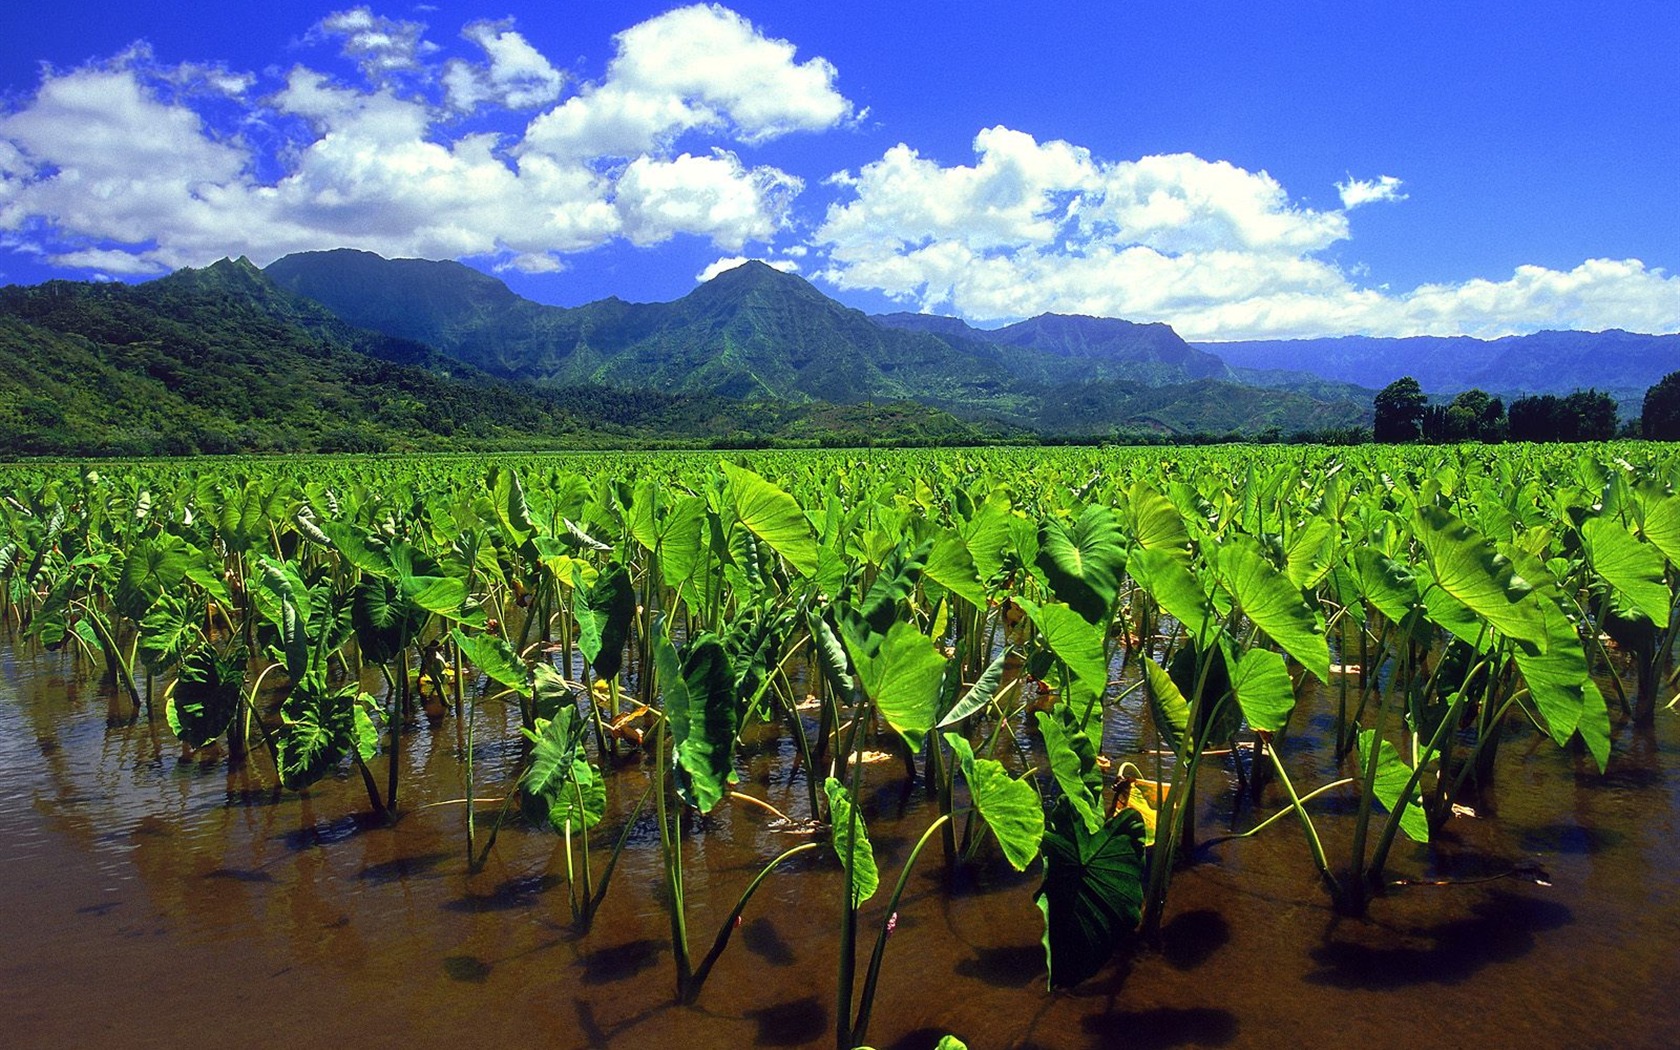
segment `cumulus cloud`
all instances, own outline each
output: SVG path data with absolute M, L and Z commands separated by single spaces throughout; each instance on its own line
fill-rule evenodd
M 1351 177 L 1336 185 L 1344 209 L 1348 210 L 1366 203 L 1389 201 L 1404 201 L 1408 196 L 1400 191 L 1402 183 L 1400 179 L 1393 176 L 1383 175 L 1374 180 L 1359 180 Z
M 747 162 L 732 148 L 844 121 L 852 106 L 833 89 L 834 68 L 820 57 L 797 61 L 793 45 L 767 37 L 740 16 L 718 6 L 680 8 L 623 32 L 602 80 L 575 86 L 509 22 L 473 22 L 461 32 L 482 58 L 437 60 L 420 23 L 388 19 L 362 6 L 328 15 L 305 40 L 333 44 L 358 72 L 346 78 L 305 63 L 263 79 L 213 64 L 163 66 L 141 45 L 105 62 L 67 71 L 45 70 L 36 95 L 0 108 L 0 231 L 65 264 L 125 275 L 207 263 L 225 255 L 247 254 L 261 264 L 292 251 L 348 246 L 402 256 L 482 258 L 529 273 L 562 269 L 564 256 L 621 239 L 648 246 L 682 235 L 703 236 L 730 253 L 778 235 L 804 182 L 779 168 Z M 522 134 L 460 129 L 459 116 L 486 106 L 540 110 Z M 664 62 L 692 65 L 674 73 Z
M 820 57 L 797 63 L 792 43 L 768 38 L 737 13 L 713 4 L 676 9 L 626 30 L 614 39 L 617 50 L 604 78 L 531 123 L 520 149 L 562 159 L 582 157 L 631 157 L 668 147 L 682 134 L 698 131 L 721 133 L 750 146 L 797 131 L 819 131 L 839 125 L 852 117 L 852 104 L 835 89 L 836 67 Z
M 781 272 L 788 273 L 797 273 L 799 269 L 797 263 L 789 259 L 752 259 L 742 256 L 734 256 L 719 259 L 708 265 L 695 278 L 698 284 L 708 282 L 720 274 L 737 268 L 749 262 L 762 262 Z
M 1006 320 L 1052 311 L 1168 322 L 1187 337 L 1209 340 L 1349 334 L 1508 334 L 1540 327 L 1641 327 L 1652 332 L 1680 328 L 1680 280 L 1632 261 L 1592 261 L 1568 273 L 1524 266 L 1509 281 L 1427 286 L 1403 295 L 1358 286 L 1325 252 L 1351 235 L 1346 211 L 1360 203 L 1403 199 L 1397 177 L 1343 183 L 1340 211 L 1299 206 L 1271 175 L 1185 154 L 1107 162 L 1078 146 L 996 126 L 977 135 L 973 165 L 942 165 L 901 144 L 856 172 L 841 172 L 828 181 L 843 192 L 811 240 L 827 257 L 816 276 L 840 289 L 875 290 L 925 311 L 956 313 L 972 320 Z
M 563 75 L 521 35 L 502 23 L 480 22 L 468 25 L 461 35 L 481 47 L 489 61 L 480 66 L 456 58 L 446 65 L 443 77 L 449 104 L 457 110 L 469 111 L 487 102 L 493 102 L 510 109 L 525 109 L 552 103 L 560 97 L 564 81 Z

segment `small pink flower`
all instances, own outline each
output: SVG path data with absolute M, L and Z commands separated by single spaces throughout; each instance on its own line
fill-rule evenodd
M 896 911 L 890 915 L 885 929 L 890 936 L 896 929 L 898 924 L 898 915 Z

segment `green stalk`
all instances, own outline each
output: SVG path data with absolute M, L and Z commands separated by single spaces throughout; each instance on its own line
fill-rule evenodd
M 921 836 L 905 863 L 888 903 L 869 966 L 858 1007 L 857 1019 L 852 1032 L 853 1045 L 862 1044 L 865 1039 L 885 949 L 900 898 L 906 887 L 911 872 L 922 850 L 934 833 L 942 827 L 949 829 L 953 816 L 949 812 L 936 819 Z
M 856 832 L 861 806 L 858 796 L 861 780 L 862 761 L 860 755 L 852 755 L 849 790 L 851 802 L 848 813 L 848 855 L 845 865 L 844 892 L 837 977 L 836 1050 L 853 1050 L 856 1044 L 852 1039 L 851 1020 L 855 974 L 857 911 L 854 870 L 857 836 Z M 856 732 L 856 725 L 865 712 L 866 704 L 860 702 L 854 708 L 854 738 L 861 747 L 861 741 Z
M 1383 829 L 1365 876 L 1368 885 L 1376 885 L 1386 864 L 1386 857 L 1399 828 L 1401 817 L 1423 775 L 1427 759 L 1432 758 L 1449 726 L 1455 722 L 1464 702 L 1464 694 L 1460 691 L 1439 725 L 1424 754 L 1420 755 Z M 1374 737 L 1371 751 L 1374 756 L 1380 749 L 1380 739 Z
M 1341 887 L 1332 872 L 1322 843 L 1304 806 L 1304 799 L 1299 796 L 1288 776 L 1275 749 L 1267 744 L 1262 743 L 1280 781 L 1284 786 L 1290 800 L 1292 810 L 1296 813 L 1300 821 L 1316 866 L 1325 882 L 1333 900 L 1340 901 L 1342 897 Z
M 604 868 L 594 896 L 587 902 L 582 920 L 586 926 L 591 922 L 594 914 L 605 897 L 613 872 L 633 830 L 640 813 L 645 806 L 656 785 L 650 784 L 631 813 L 625 824 Z
M 1364 876 L 1367 836 L 1375 796 L 1374 789 L 1379 764 L 1381 739 L 1388 706 L 1385 698 L 1379 690 L 1371 747 L 1367 756 L 1350 854 L 1351 894 L 1348 904 L 1350 910 L 1357 914 L 1363 910 L 1370 888 Z M 1409 668 L 1411 645 L 1409 637 L 1403 639 L 1394 681 L 1403 689 L 1407 688 L 1405 680 Z M 1358 731 L 1356 726 L 1352 731 L 1356 742 Z
M 660 831 L 662 852 L 670 900 L 668 905 L 676 973 L 676 1002 L 683 1003 L 690 975 L 690 961 L 687 944 L 680 851 L 680 833 L 673 837 L 667 812 L 666 769 L 666 721 L 660 719 L 656 742 L 656 813 Z
M 751 898 L 768 876 L 782 863 L 796 854 L 818 848 L 819 843 L 812 842 L 793 847 L 769 862 L 750 883 L 722 924 L 707 955 L 696 969 L 689 984 L 684 1002 L 691 1003 L 697 998 L 702 986 L 714 965 L 725 949 L 738 922 Z
M 474 747 L 474 718 L 476 702 L 471 711 L 465 706 L 463 688 L 463 667 L 460 646 L 454 645 L 456 713 L 459 727 L 464 722 L 464 745 L 463 749 L 465 786 L 464 796 L 469 800 L 466 809 L 467 857 L 470 869 L 475 849 L 475 804 Z

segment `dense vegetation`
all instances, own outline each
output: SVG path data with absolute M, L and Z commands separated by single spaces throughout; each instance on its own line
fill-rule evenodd
M 1476 388 L 1461 392 L 1448 404 L 1431 404 L 1417 380 L 1407 375 L 1391 383 L 1376 395 L 1373 404 L 1373 438 L 1380 443 L 1420 442 L 1438 444 L 1474 441 L 1492 444 L 1506 440 L 1537 443 L 1609 441 L 1624 430 L 1619 424 L 1617 402 L 1608 394 L 1595 389 L 1579 390 L 1562 397 L 1545 393 L 1515 398 L 1507 409 L 1502 400 Z M 1647 404 L 1655 404 L 1660 415 L 1663 398 L 1659 384 L 1646 394 Z M 1635 432 L 1631 423 L 1626 432 Z
M 498 379 L 416 343 L 349 326 L 316 304 L 281 291 L 246 262 L 226 262 L 137 286 L 53 282 L 34 288 L 0 288 L 0 448 L 13 455 L 141 455 L 627 447 L 971 443 L 1011 432 L 968 425 L 938 410 L 912 404 L 835 406 L 823 403 L 747 402 L 715 396 L 589 386 L 544 386 Z
M 1341 911 L 1379 910 L 1390 864 L 1429 847 L 1491 778 L 1502 746 L 1574 748 L 1587 775 L 1612 763 L 1617 734 L 1659 718 L 1680 619 L 1680 459 L 1669 445 L 1115 451 L 1005 450 L 865 455 L 850 453 L 316 460 L 6 468 L 0 512 L 0 614 L 45 647 L 74 646 L 117 683 L 112 717 L 165 719 L 187 748 L 227 741 L 229 760 L 270 772 L 279 790 L 353 790 L 392 821 L 403 811 L 397 742 L 425 704 L 440 721 L 485 703 L 516 708 L 527 750 L 497 815 L 464 807 L 465 856 L 480 865 L 513 812 L 561 838 L 572 918 L 587 927 L 633 827 L 654 825 L 661 853 L 676 998 L 693 1002 L 757 888 L 793 855 L 822 849 L 846 877 L 832 910 L 841 932 L 835 984 L 838 1048 L 861 1044 L 905 878 L 888 884 L 868 840 L 873 782 L 910 778 L 938 796 L 940 812 L 905 861 L 940 852 L 948 864 L 1038 869 L 1049 984 L 1080 985 L 1127 939 L 1160 939 L 1176 868 L 1194 859 L 1197 779 L 1219 767 L 1238 778 L 1239 834 L 1301 832 L 1301 856 Z M 742 794 L 736 743 L 747 723 L 772 718 L 790 728 L 814 837 L 771 857 L 728 914 L 703 914 L 684 894 L 684 843 L 706 830 L 681 818 Z M 1317 784 L 1288 760 L 1291 728 L 1310 718 L 1331 723 L 1342 777 Z M 608 791 L 643 790 L 609 771 L 627 762 L 654 774 L 624 827 L 601 827 Z M 362 693 L 352 672 L 366 663 L 388 668 L 386 696 Z M 458 754 L 467 797 L 479 793 L 470 727 Z M 1147 729 L 1121 737 L 1110 729 L 1122 708 Z M 877 931 L 869 964 L 857 965 L 866 922 Z M 865 748 L 892 751 L 893 763 L 862 762 Z

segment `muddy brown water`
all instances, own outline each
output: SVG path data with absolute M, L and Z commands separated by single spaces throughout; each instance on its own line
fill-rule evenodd
M 839 870 L 822 851 L 797 857 L 759 893 L 696 1005 L 676 1007 L 655 827 L 638 826 L 593 929 L 572 929 L 556 837 L 518 827 L 504 832 L 485 872 L 466 875 L 461 775 L 453 723 L 404 736 L 404 817 L 393 827 L 369 821 L 360 780 L 348 772 L 301 795 L 274 792 L 260 762 L 234 776 L 220 758 L 184 761 L 164 724 L 107 727 L 108 692 L 65 654 L 30 654 L 0 643 L 0 1044 L 10 1047 L 350 1046 L 403 1048 L 492 1046 L 713 1048 L 832 1046 Z M 1174 882 L 1164 951 L 1126 951 L 1074 992 L 1046 992 L 1034 874 L 983 862 L 949 887 L 931 851 L 901 902 L 869 1035 L 875 1047 L 930 1047 L 947 1030 L 976 1047 L 1668 1047 L 1680 1045 L 1679 715 L 1665 712 L 1653 735 L 1621 729 L 1607 776 L 1524 731 L 1504 740 L 1491 816 L 1454 821 L 1435 854 L 1399 847 L 1392 874 L 1461 884 L 1393 889 L 1361 921 L 1335 917 L 1318 885 L 1296 824 L 1285 819 L 1256 838 L 1213 844 Z M 753 873 L 800 838 L 772 829 L 765 813 L 735 804 L 693 826 L 684 839 L 696 956 Z M 864 809 L 885 877 L 892 878 L 933 813 L 920 787 L 906 791 L 901 767 L 872 769 Z M 742 786 L 791 814 L 805 816 L 806 785 L 789 773 L 792 742 L 773 726 L 749 740 Z M 503 715 L 486 707 L 477 722 L 479 795 L 495 794 L 518 756 Z M 1330 780 L 1323 716 L 1302 720 L 1286 756 L 1302 787 Z M 649 779 L 644 767 L 627 764 L 609 782 L 610 815 L 596 842 L 608 844 Z M 1215 770 L 1201 790 L 1203 835 L 1227 818 L 1231 800 L 1225 774 Z M 1320 801 L 1332 857 L 1347 847 L 1332 797 Z M 885 892 L 865 909 L 866 954 Z

